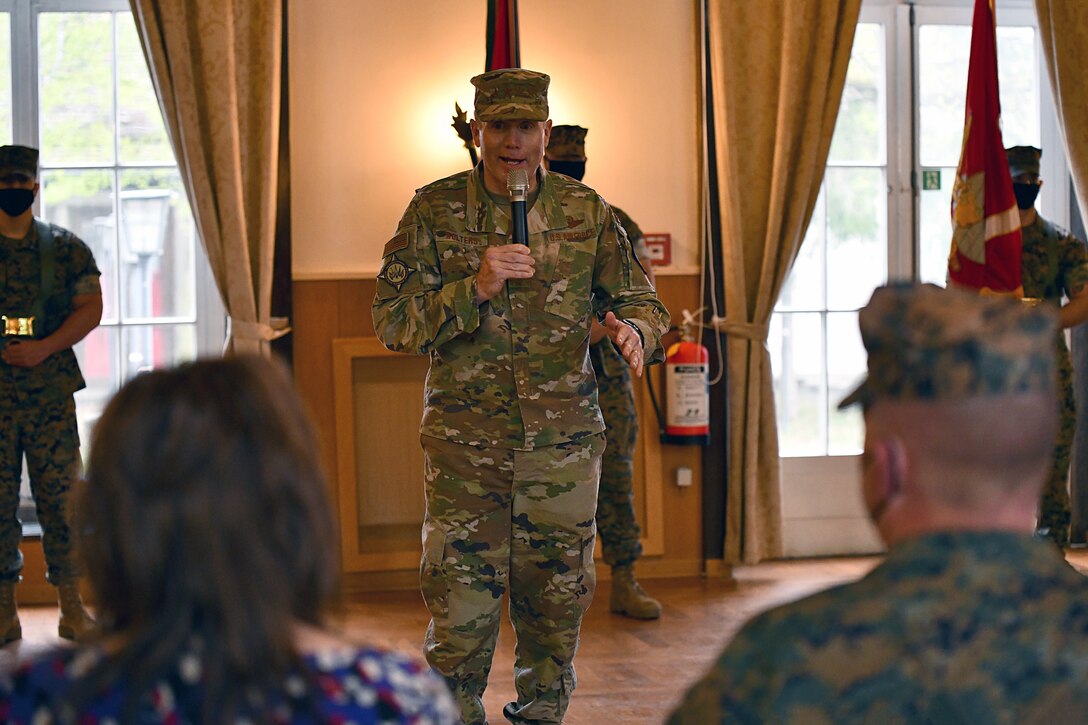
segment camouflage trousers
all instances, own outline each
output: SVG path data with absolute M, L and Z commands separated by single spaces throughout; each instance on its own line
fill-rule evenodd
M 638 433 L 638 422 L 629 367 L 609 340 L 605 339 L 590 347 L 589 354 L 598 384 L 599 405 L 606 425 L 606 447 L 603 458 L 596 516 L 598 535 L 601 541 L 604 561 L 611 567 L 631 564 L 641 557 L 640 528 L 636 518 L 633 500 L 634 463 L 633 459 Z
M 1061 547 L 1068 545 L 1071 516 L 1071 512 L 1068 482 L 1072 448 L 1076 430 L 1076 408 L 1074 394 L 1072 362 L 1069 353 L 1064 344 L 1060 344 L 1057 357 L 1059 382 L 1058 389 L 1059 427 L 1051 472 L 1044 486 L 1039 507 L 1038 527 L 1049 529 L 1048 538 Z
M 429 665 L 445 677 L 458 703 L 464 723 L 485 722 L 483 699 L 499 631 L 503 594 L 509 586 L 509 614 L 517 639 L 514 674 L 517 700 L 507 705 L 503 714 L 513 722 L 561 723 L 576 683 L 573 660 L 577 648 L 581 621 L 594 593 L 594 514 L 604 437 L 600 433 L 583 439 L 529 451 L 473 447 L 424 436 L 426 510 L 421 568 L 421 591 L 432 618 L 425 636 L 424 651 Z
M 9 400 L 0 404 L 0 581 L 18 581 L 24 560 L 18 546 L 22 538 L 22 524 L 18 518 L 19 494 L 24 454 L 42 534 L 42 542 L 49 581 L 55 585 L 79 576 L 73 558 L 67 504 L 71 484 L 80 469 L 79 442 L 74 399 L 70 395 L 60 399 L 21 405 Z

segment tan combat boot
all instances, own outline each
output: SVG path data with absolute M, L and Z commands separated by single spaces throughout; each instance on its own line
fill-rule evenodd
M 84 641 L 95 632 L 96 626 L 94 621 L 88 614 L 82 604 L 77 580 L 69 580 L 58 585 L 58 593 L 60 609 L 60 617 L 58 631 L 59 637 L 80 642 Z
M 15 581 L 2 581 L 0 585 L 0 646 L 21 638 L 21 625 L 18 615 L 15 598 Z
M 661 606 L 659 602 L 648 595 L 642 588 L 635 579 L 633 565 L 628 565 L 613 567 L 612 572 L 612 585 L 610 601 L 610 608 L 611 612 L 637 619 L 647 620 L 660 618 L 661 612 Z

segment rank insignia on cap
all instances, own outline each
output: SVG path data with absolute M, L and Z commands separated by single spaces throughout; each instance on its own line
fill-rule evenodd
M 378 276 L 378 278 L 384 281 L 399 292 L 404 283 L 413 271 L 404 262 L 399 260 L 394 254 L 384 266 Z

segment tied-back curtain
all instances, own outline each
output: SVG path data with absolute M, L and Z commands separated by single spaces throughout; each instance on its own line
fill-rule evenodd
M 1088 86 L 1084 78 L 1084 69 L 1088 67 L 1088 3 L 1083 0 L 1036 0 L 1035 4 L 1041 41 L 1051 86 L 1081 213 L 1088 213 L 1088 135 L 1083 131 L 1088 114 Z
M 844 84 L 861 0 L 777 0 L 773 2 L 737 2 L 733 0 L 710 0 L 707 16 L 722 230 L 723 288 L 728 320 L 720 328 L 728 337 L 729 458 L 726 499 L 725 556 L 728 562 L 754 562 L 782 554 L 780 476 L 771 365 L 766 344 L 770 317 L 806 231 L 822 181 Z
M 194 217 L 230 321 L 230 336 L 226 347 L 227 353 L 270 353 L 269 342 L 288 331 L 280 320 L 276 330 L 271 325 L 271 297 L 278 161 L 282 42 L 282 3 L 276 0 L 130 0 L 140 39 Z

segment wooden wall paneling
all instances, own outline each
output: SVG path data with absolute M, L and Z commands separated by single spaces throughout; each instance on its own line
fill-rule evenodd
M 423 462 L 417 434 L 422 411 L 423 384 L 428 358 L 389 352 L 375 337 L 335 339 L 332 343 L 337 436 L 337 485 L 341 524 L 341 550 L 343 571 L 382 571 L 417 568 L 421 551 L 419 528 L 423 518 Z

